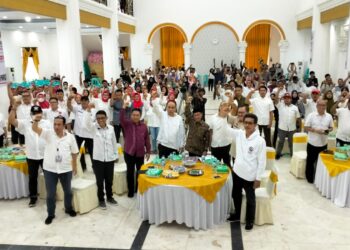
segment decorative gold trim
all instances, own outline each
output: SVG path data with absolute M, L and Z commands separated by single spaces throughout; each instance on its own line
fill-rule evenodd
M 123 22 L 118 22 L 118 27 L 120 32 L 130 33 L 131 34 L 135 34 L 136 32 L 136 27 L 133 25 L 128 24 Z
M 323 23 L 327 23 L 334 20 L 345 18 L 349 17 L 350 5 L 350 3 L 346 3 L 341 5 L 340 5 L 322 12 L 320 14 L 320 21 L 323 25 Z
M 223 22 L 217 21 L 210 21 L 212 22 L 208 22 L 202 25 L 198 28 L 197 29 L 194 33 L 191 39 L 191 44 L 193 43 L 196 36 L 199 32 L 200 31 L 206 27 L 212 25 L 222 25 L 229 29 L 233 34 L 237 42 L 239 42 L 239 37 L 236 31 L 229 25 Z
M 183 36 L 186 43 L 188 42 L 187 36 L 183 29 L 179 26 L 177 24 L 171 23 L 164 23 L 160 24 L 153 28 L 148 37 L 148 43 L 151 43 L 151 40 L 155 32 L 160 29 L 164 27 L 172 27 L 177 29 Z
M 245 31 L 242 38 L 242 41 L 245 41 L 247 36 L 247 35 L 252 28 L 257 25 L 262 24 L 269 24 L 275 27 L 279 32 L 281 36 L 282 40 L 286 40 L 286 37 L 284 32 L 280 25 L 274 21 L 270 20 L 258 20 L 249 25 L 249 26 Z
M 36 1 L 30 0 L 1 0 L 0 3 L 0 8 L 5 8 L 20 11 L 42 15 L 49 17 L 57 18 L 65 20 L 67 19 L 66 12 L 66 6 L 46 0 L 34 0 Z
M 82 10 L 80 10 L 80 22 L 84 24 L 87 24 L 99 27 L 108 28 L 110 28 L 111 27 L 110 22 L 110 18 L 105 17 L 89 12 Z
M 304 29 L 308 29 L 312 28 L 312 24 L 313 18 L 312 16 L 310 17 L 308 17 L 304 19 L 297 21 L 297 29 L 300 30 Z

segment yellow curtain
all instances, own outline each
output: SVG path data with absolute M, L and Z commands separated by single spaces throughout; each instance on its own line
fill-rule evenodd
M 25 74 L 27 69 L 29 54 L 30 56 L 30 48 L 22 48 L 22 67 L 23 79 L 25 82 Z
M 25 47 L 27 48 L 22 48 L 22 67 L 23 79 L 25 82 L 25 76 L 27 68 L 29 56 L 33 58 L 33 62 L 36 69 L 39 74 L 39 61 L 38 50 L 37 48 L 33 48 Z
M 164 27 L 160 29 L 161 45 L 161 63 L 165 66 L 169 67 L 167 66 L 179 67 L 183 65 L 184 63 L 184 52 L 183 45 L 185 41 L 183 36 L 176 28 L 170 27 Z
M 128 49 L 129 51 L 128 47 L 125 47 L 125 49 L 123 51 L 124 60 L 128 60 L 128 51 L 129 53 Z
M 248 44 L 246 52 L 246 59 L 245 63 L 248 68 L 255 68 L 259 69 L 259 59 L 263 59 L 266 64 L 268 60 L 269 47 L 270 41 L 270 29 L 271 25 L 269 24 L 258 24 L 251 29 L 247 35 L 246 40 L 247 44 Z

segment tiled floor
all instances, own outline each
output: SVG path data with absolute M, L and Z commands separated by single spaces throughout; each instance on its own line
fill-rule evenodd
M 76 247 L 130 249 L 139 230 L 142 222 L 136 208 L 136 199 L 130 199 L 125 196 L 116 196 L 120 206 L 114 207 L 108 206 L 107 210 L 96 209 L 89 213 L 75 218 L 70 218 L 64 214 L 62 202 L 58 202 L 57 207 L 56 218 L 51 226 L 46 226 L 43 222 L 46 216 L 45 200 L 40 200 L 38 206 L 34 208 L 27 208 L 28 199 L 6 201 L 0 200 L 0 244 L 13 244 L 22 245 Z M 285 157 L 276 162 L 279 170 L 278 194 L 272 201 L 274 225 L 255 226 L 252 232 L 246 232 L 242 226 L 242 236 L 245 249 L 339 249 L 350 249 L 350 209 L 337 207 L 327 199 L 321 196 L 314 185 L 309 184 L 304 180 L 297 180 L 289 172 L 289 166 L 290 158 Z M 231 249 L 232 243 L 234 248 L 239 245 L 239 237 L 231 239 L 232 237 L 229 223 L 219 225 L 212 229 L 204 231 L 196 231 L 174 223 L 157 226 L 151 225 L 141 249 L 183 249 Z M 219 101 L 208 100 L 207 116 L 216 112 Z M 0 249 L 7 249 L 8 246 L 0 245 Z M 16 245 L 10 249 L 19 249 Z M 41 249 L 37 246 L 30 249 Z

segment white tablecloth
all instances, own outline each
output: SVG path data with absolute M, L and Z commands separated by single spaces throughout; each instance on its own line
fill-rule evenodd
M 0 199 L 14 199 L 18 198 L 27 197 L 29 194 L 28 180 L 29 180 L 27 175 L 17 169 L 5 166 L 6 165 L 0 164 Z
M 316 173 L 315 180 L 315 185 L 322 195 L 331 200 L 336 206 L 343 207 L 350 207 L 350 171 L 346 171 L 334 177 L 330 176 L 327 169 L 319 156 L 318 160 Z
M 175 220 L 178 224 L 185 223 L 187 227 L 192 227 L 197 230 L 211 228 L 215 225 L 225 222 L 230 210 L 232 186 L 232 180 L 231 175 L 229 175 L 226 183 L 216 195 L 216 198 L 213 203 L 209 203 L 202 197 L 193 191 L 187 188 L 179 186 L 165 185 L 149 188 L 143 195 L 137 194 L 139 211 L 143 220 L 148 220 L 150 224 L 154 224 L 158 225 L 166 222 L 170 223 Z

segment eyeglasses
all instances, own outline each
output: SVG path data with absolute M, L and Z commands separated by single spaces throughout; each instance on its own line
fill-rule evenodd
M 244 124 L 247 125 L 253 125 L 254 123 L 255 122 L 244 121 Z

